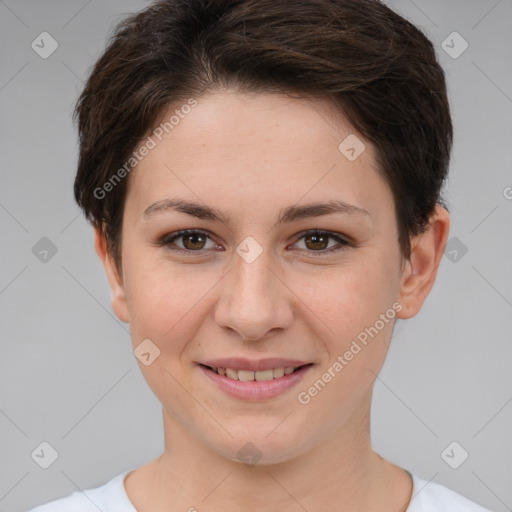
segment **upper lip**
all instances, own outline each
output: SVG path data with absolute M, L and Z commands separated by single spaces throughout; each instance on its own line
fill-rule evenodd
M 225 358 L 205 361 L 200 364 L 214 368 L 220 367 L 240 370 L 257 371 L 261 371 L 278 368 L 297 367 L 309 364 L 311 363 L 294 359 L 272 358 L 268 358 L 257 360 L 251 360 L 243 358 Z

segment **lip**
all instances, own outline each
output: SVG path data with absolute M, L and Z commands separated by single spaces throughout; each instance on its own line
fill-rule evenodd
M 297 367 L 309 364 L 311 362 L 291 359 L 275 358 L 267 358 L 255 361 L 243 358 L 224 358 L 212 360 L 202 362 L 201 364 L 214 368 L 218 367 L 235 369 L 239 370 L 260 371 L 277 368 Z
M 273 398 L 289 390 L 298 384 L 313 365 L 313 363 L 301 363 L 306 365 L 287 375 L 268 381 L 242 381 L 231 379 L 225 376 L 221 376 L 203 364 L 197 364 L 203 374 L 216 384 L 220 390 L 229 395 L 236 398 L 249 401 L 259 401 Z M 278 366 L 268 366 L 270 360 L 265 360 L 266 367 L 254 370 L 255 362 L 252 362 L 252 367 L 244 367 L 233 365 L 237 369 L 246 369 L 254 371 L 258 371 L 271 368 L 282 367 L 282 362 L 293 363 L 298 361 L 286 360 L 281 359 Z M 229 360 L 218 360 L 214 362 L 222 361 L 224 363 L 216 365 L 222 367 Z M 287 364 L 287 366 L 302 366 L 299 364 Z

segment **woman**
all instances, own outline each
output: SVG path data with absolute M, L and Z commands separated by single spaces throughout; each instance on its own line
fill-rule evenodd
M 134 351 L 146 381 L 163 406 L 165 450 L 156 460 L 117 476 L 103 486 L 37 507 L 34 511 L 169 511 L 308 510 L 426 512 L 445 511 L 486 512 L 482 507 L 443 486 L 427 482 L 379 456 L 371 447 L 369 418 L 373 385 L 386 357 L 395 321 L 417 315 L 433 285 L 449 232 L 449 216 L 440 198 L 451 154 L 452 128 L 444 76 L 431 43 L 417 28 L 376 0 L 303 0 L 297 3 L 262 0 L 161 0 L 121 23 L 104 55 L 97 61 L 76 107 L 80 140 L 80 157 L 74 196 L 95 228 L 95 246 L 110 282 L 113 311 L 130 326 Z

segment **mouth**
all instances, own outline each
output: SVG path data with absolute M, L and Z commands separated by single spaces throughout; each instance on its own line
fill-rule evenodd
M 285 365 L 282 360 L 276 361 L 252 362 L 237 360 L 227 360 L 206 364 L 197 363 L 202 372 L 216 388 L 233 397 L 240 399 L 254 401 L 270 399 L 282 394 L 297 385 L 314 364 L 297 361 L 286 361 Z
M 218 374 L 233 380 L 237 380 L 247 382 L 254 381 L 263 382 L 281 378 L 285 376 L 293 373 L 297 370 L 306 366 L 310 366 L 305 364 L 306 365 L 294 366 L 280 367 L 257 371 L 237 369 L 221 367 L 212 367 L 205 365 L 201 365 Z

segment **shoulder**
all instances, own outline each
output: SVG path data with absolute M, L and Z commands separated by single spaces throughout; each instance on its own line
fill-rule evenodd
M 424 480 L 415 475 L 411 475 L 413 479 L 413 491 L 410 504 L 406 512 L 491 512 L 491 511 L 448 488 L 440 484 Z
M 132 470 L 130 469 L 116 476 L 104 484 L 98 487 L 81 491 L 76 491 L 69 495 L 50 502 L 45 503 L 30 510 L 27 512 L 69 512 L 71 509 L 74 512 L 98 512 L 99 509 L 105 512 L 136 512 L 136 510 L 130 502 L 126 494 L 124 486 L 124 477 Z
M 97 497 L 93 495 L 91 498 L 94 501 L 90 502 L 85 495 L 79 492 L 73 492 L 71 495 L 46 503 L 29 510 L 28 512 L 63 512 L 67 510 L 73 510 L 77 512 L 92 512 L 93 509 L 102 509 L 102 502 L 98 503 Z M 93 490 L 83 491 L 89 493 L 90 496 L 97 489 L 91 489 Z

